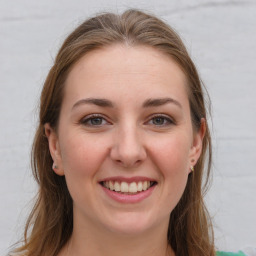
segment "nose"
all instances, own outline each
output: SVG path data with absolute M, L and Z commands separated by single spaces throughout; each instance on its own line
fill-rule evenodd
M 129 125 L 122 129 L 121 128 L 115 133 L 113 141 L 113 145 L 111 149 L 110 156 L 115 162 L 124 167 L 127 168 L 135 167 L 139 165 L 146 159 L 147 155 L 145 147 L 143 144 L 142 139 L 142 135 L 141 137 L 136 126 Z

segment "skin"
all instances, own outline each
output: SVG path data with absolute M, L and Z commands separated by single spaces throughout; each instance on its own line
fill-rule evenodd
M 82 255 L 85 251 L 89 255 L 130 255 L 175 255 L 167 243 L 167 231 L 170 214 L 180 199 L 185 188 L 191 165 L 195 165 L 200 155 L 205 128 L 203 120 L 199 131 L 193 131 L 190 114 L 189 102 L 187 92 L 185 76 L 179 67 L 171 58 L 152 48 L 144 46 L 134 47 L 123 45 L 115 45 L 90 52 L 76 63 L 69 74 L 65 84 L 65 92 L 57 132 L 51 128 L 49 124 L 45 124 L 45 131 L 48 138 L 50 151 L 55 165 L 54 171 L 59 175 L 65 175 L 68 187 L 74 203 L 74 228 L 72 236 L 69 242 L 63 249 L 59 255 Z M 151 195 L 138 203 L 121 203 L 114 200 L 105 193 L 99 181 L 114 176 L 128 177 L 141 176 L 149 178 L 157 182 Z M 107 99 L 113 106 L 99 106 L 93 102 L 88 102 L 83 99 Z M 144 106 L 149 99 L 173 99 L 164 103 L 151 106 Z M 94 119 L 90 119 L 92 114 L 98 114 Z

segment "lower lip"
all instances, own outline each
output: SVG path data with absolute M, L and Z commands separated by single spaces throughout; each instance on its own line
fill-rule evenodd
M 142 201 L 147 198 L 151 195 L 153 191 L 156 186 L 155 184 L 154 186 L 153 186 L 146 190 L 138 193 L 136 194 L 124 194 L 113 191 L 110 190 L 102 186 L 102 188 L 107 195 L 114 200 L 121 203 L 137 203 Z

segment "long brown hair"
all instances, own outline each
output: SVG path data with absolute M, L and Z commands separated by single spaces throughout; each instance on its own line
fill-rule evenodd
M 199 130 L 202 117 L 206 120 L 206 132 L 203 142 L 202 153 L 195 167 L 195 171 L 189 175 L 185 191 L 177 206 L 171 213 L 167 238 L 169 243 L 175 252 L 177 256 L 211 256 L 215 255 L 211 222 L 203 201 L 203 195 L 210 176 L 211 156 L 211 139 L 207 122 L 207 111 L 205 105 L 203 88 L 197 71 L 181 39 L 171 27 L 152 15 L 136 10 L 128 10 L 120 15 L 107 13 L 96 16 L 84 22 L 71 33 L 64 42 L 58 53 L 54 63 L 45 81 L 41 96 L 39 122 L 32 150 L 32 167 L 34 176 L 39 186 L 39 190 L 36 202 L 26 224 L 23 245 L 14 251 L 14 255 L 39 256 L 56 256 L 71 237 L 73 226 L 72 200 L 67 188 L 65 178 L 57 175 L 52 170 L 53 162 L 49 150 L 48 141 L 44 131 L 44 125 L 48 123 L 57 130 L 59 116 L 63 97 L 65 81 L 74 64 L 87 53 L 95 49 L 115 44 L 127 44 L 131 46 L 143 45 L 152 47 L 171 57 L 180 67 L 186 75 L 191 114 L 194 130 Z M 203 185 L 203 175 L 206 179 Z

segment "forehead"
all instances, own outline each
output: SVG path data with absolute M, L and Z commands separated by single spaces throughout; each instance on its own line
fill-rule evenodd
M 173 61 L 171 57 L 151 47 L 143 46 L 112 45 L 107 47 L 91 51 L 81 58 L 74 66 L 71 70 L 66 80 L 64 98 L 71 98 L 78 99 L 83 96 L 92 97 L 96 96 L 103 97 L 120 97 L 117 95 L 113 95 L 113 92 L 133 97 L 131 92 L 144 95 L 147 91 L 148 97 L 153 97 L 157 96 L 162 97 L 167 93 L 174 94 L 178 97 L 187 97 L 186 88 L 186 77 L 178 65 Z

